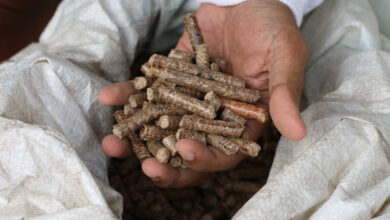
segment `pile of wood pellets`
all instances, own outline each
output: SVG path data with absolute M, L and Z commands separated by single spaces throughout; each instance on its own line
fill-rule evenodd
M 150 219 L 157 220 L 162 219 L 205 220 L 230 219 L 266 182 L 273 160 L 277 143 L 280 136 L 274 128 L 270 127 L 259 141 L 263 149 L 256 158 L 248 157 L 232 170 L 214 173 L 207 181 L 200 185 L 196 186 L 178 189 L 165 189 L 157 187 L 147 176 L 143 174 L 139 163 L 134 155 L 125 160 L 113 159 L 110 164 L 109 173 L 110 185 L 122 195 L 124 200 L 123 215 L 123 220 L 138 219 Z
M 178 153 L 175 143 L 181 139 L 194 139 L 206 146 L 215 147 L 230 156 L 239 152 L 252 157 L 256 157 L 261 149 L 258 143 L 250 140 L 248 134 L 245 130 L 246 119 L 255 119 L 262 123 L 266 122 L 268 115 L 266 109 L 254 105 L 260 98 L 260 91 L 252 89 L 245 88 L 245 81 L 232 75 L 226 74 L 227 63 L 224 59 L 210 58 L 208 51 L 208 47 L 204 42 L 194 14 L 188 14 L 183 19 L 194 53 L 173 50 L 166 56 L 155 54 L 141 67 L 141 72 L 146 75 L 133 79 L 133 87 L 139 92 L 129 97 L 129 103 L 124 106 L 123 110 L 116 111 L 114 115 L 118 123 L 113 128 L 113 133 L 119 138 L 129 138 L 133 151 L 141 163 L 147 158 L 154 157 L 160 162 L 164 164 L 168 163 L 174 167 L 186 168 L 187 166 Z
M 264 185 L 272 162 L 278 135 L 271 135 L 259 142 L 251 141 L 244 127 L 248 120 L 256 120 L 263 124 L 269 119 L 266 109 L 254 105 L 260 98 L 260 91 L 245 88 L 245 81 L 227 73 L 228 64 L 224 59 L 210 57 L 194 15 L 189 13 L 183 19 L 194 53 L 176 50 L 171 50 L 168 56 L 153 54 L 140 70 L 146 76 L 136 77 L 131 84 L 139 92 L 129 96 L 129 102 L 120 110 L 115 111 L 114 116 L 118 123 L 113 128 L 113 133 L 120 139 L 125 138 L 129 139 L 134 155 L 125 161 L 113 160 L 109 172 L 111 185 L 124 196 L 124 219 L 225 219 L 230 217 L 257 191 Z M 170 165 L 177 168 L 188 168 L 184 160 L 179 156 L 175 143 L 181 139 L 194 139 L 208 147 L 214 147 L 228 155 L 241 153 L 249 156 L 237 167 L 231 171 L 215 173 L 207 182 L 200 186 L 181 189 L 159 189 L 142 173 L 138 159 L 141 163 L 148 158 L 154 157 L 161 163 Z M 259 154 L 262 144 L 262 153 Z

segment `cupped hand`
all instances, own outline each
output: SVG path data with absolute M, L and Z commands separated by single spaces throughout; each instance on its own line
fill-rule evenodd
M 308 56 L 308 48 L 295 23 L 294 16 L 287 6 L 274 0 L 265 0 L 259 1 L 253 0 L 231 7 L 219 7 L 212 4 L 202 4 L 196 13 L 198 21 L 205 43 L 209 45 L 211 56 L 225 59 L 229 61 L 229 67 L 228 72 L 244 79 L 249 87 L 262 91 L 262 103 L 269 104 L 270 114 L 276 126 L 283 135 L 290 139 L 299 140 L 305 135 L 305 126 L 300 117 L 298 105 L 303 82 L 303 75 Z M 229 156 L 212 147 L 207 147 L 193 140 L 186 139 L 177 142 L 178 151 L 191 169 L 174 168 L 160 163 L 154 158 L 145 160 L 142 165 L 143 172 L 148 176 L 158 185 L 162 187 L 180 187 L 198 184 L 206 178 L 210 172 L 225 170 L 233 168 L 245 157 L 241 154 Z M 107 105 L 123 105 L 127 103 L 127 97 L 136 91 L 129 83 L 123 82 L 108 86 L 101 91 L 99 95 L 100 102 Z M 113 157 L 124 158 L 131 154 L 130 144 L 127 139 L 120 140 L 112 135 L 105 137 L 102 143 L 102 148 L 107 155 Z M 250 120 L 246 129 L 252 140 L 256 140 L 266 127 Z M 187 35 L 185 32 L 177 44 L 177 49 L 191 51 L 191 46 Z

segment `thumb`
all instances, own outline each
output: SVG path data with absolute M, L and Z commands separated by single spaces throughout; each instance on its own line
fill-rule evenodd
M 271 53 L 269 70 L 270 72 L 270 99 L 269 106 L 271 116 L 275 125 L 284 137 L 293 140 L 300 140 L 305 136 L 306 128 L 301 118 L 298 106 L 299 104 L 304 78 L 304 72 L 309 53 L 308 48 L 303 38 L 298 31 L 298 35 L 291 34 L 280 40 L 276 38 L 273 47 L 274 54 Z

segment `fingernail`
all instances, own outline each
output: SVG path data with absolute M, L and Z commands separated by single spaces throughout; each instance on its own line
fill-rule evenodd
M 188 161 L 193 161 L 194 159 L 194 154 L 192 152 L 188 151 L 184 151 L 180 152 L 181 157 L 185 160 Z
M 160 182 L 160 178 L 158 177 L 151 177 L 151 180 L 154 182 Z

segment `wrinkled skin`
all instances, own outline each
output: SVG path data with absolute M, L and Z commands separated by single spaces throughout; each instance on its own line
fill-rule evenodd
M 305 135 L 306 128 L 300 117 L 298 106 L 303 83 L 303 76 L 309 53 L 308 48 L 296 24 L 294 16 L 288 7 L 275 0 L 253 0 L 231 7 L 219 7 L 212 4 L 202 4 L 196 13 L 199 25 L 205 41 L 209 46 L 211 56 L 227 59 L 230 63 L 228 72 L 244 79 L 249 87 L 263 91 L 261 102 L 269 106 L 270 114 L 275 125 L 284 136 L 292 140 L 301 140 Z M 184 158 L 191 169 L 180 169 L 161 164 L 155 159 L 148 159 L 141 165 L 145 174 L 153 179 L 158 186 L 165 187 L 181 187 L 196 184 L 202 182 L 210 172 L 225 170 L 233 168 L 245 157 L 240 154 L 228 156 L 213 148 L 207 148 L 194 140 L 179 140 L 177 144 L 180 155 Z M 134 92 L 134 88 L 129 88 L 127 83 L 117 83 L 102 89 L 99 95 L 100 102 L 107 105 L 122 105 L 126 103 L 129 95 Z M 131 151 L 127 140 L 118 140 L 114 135 L 109 135 L 103 140 L 102 147 L 105 153 L 112 157 L 124 158 L 130 155 Z M 250 134 L 252 140 L 256 140 L 266 127 L 250 120 L 247 124 L 247 130 Z M 187 35 L 185 32 L 178 42 L 177 49 L 191 51 L 191 46 Z

